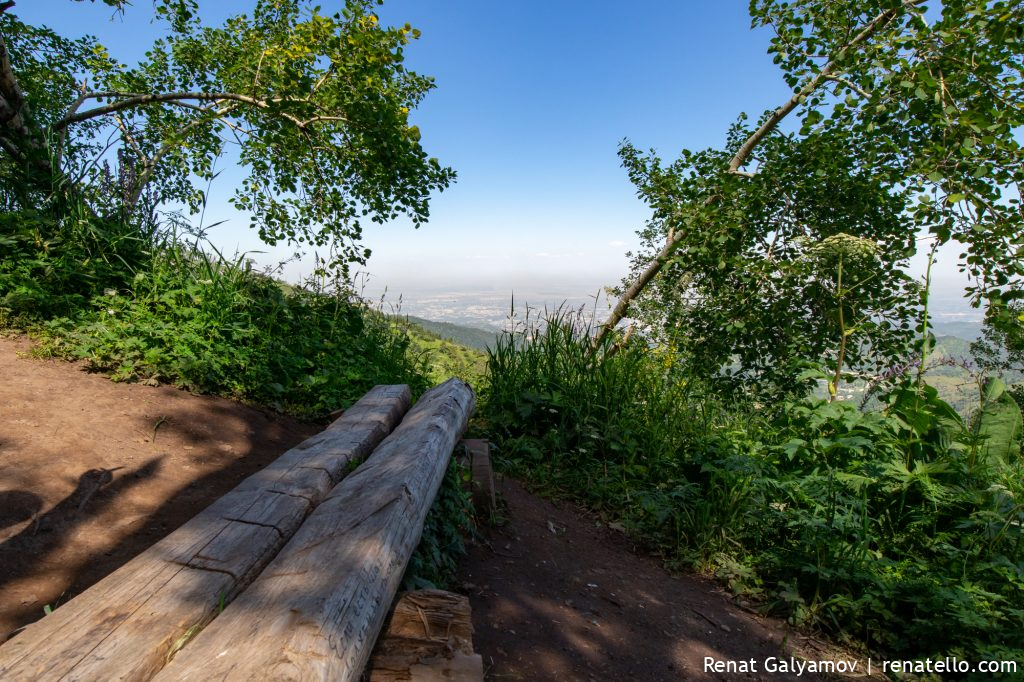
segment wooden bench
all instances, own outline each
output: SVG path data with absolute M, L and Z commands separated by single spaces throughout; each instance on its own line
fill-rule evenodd
M 464 431 L 475 402 L 470 387 L 453 379 L 426 393 L 410 411 L 408 387 L 377 386 L 322 433 L 293 448 L 144 553 L 0 647 L 0 679 L 7 680 L 359 679 L 445 472 L 454 446 Z

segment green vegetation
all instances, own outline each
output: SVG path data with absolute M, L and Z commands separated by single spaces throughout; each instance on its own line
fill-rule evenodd
M 419 394 L 427 382 L 408 353 L 409 339 L 393 330 L 384 317 L 368 310 L 343 285 L 327 288 L 287 287 L 253 270 L 242 257 L 230 262 L 183 239 L 163 234 L 149 238 L 125 225 L 95 225 L 87 218 L 53 222 L 24 214 L 6 214 L 2 221 L 19 227 L 14 237 L 0 243 L 0 320 L 26 327 L 40 339 L 42 352 L 88 361 L 94 368 L 109 372 L 115 380 L 168 382 L 193 391 L 227 396 L 305 417 L 321 417 L 354 401 L 376 383 L 409 383 Z M 96 258 L 78 233 L 100 241 L 106 233 L 115 241 L 105 260 Z
M 220 26 L 204 25 L 195 0 L 157 0 L 152 7 L 164 33 L 135 65 L 121 63 L 91 37 L 70 41 L 45 27 L 20 22 L 14 2 L 3 3 L 0 13 L 0 180 L 0 206 L 6 210 L 48 207 L 62 212 L 71 204 L 103 216 L 144 216 L 171 203 L 199 212 L 223 155 L 243 173 L 230 201 L 249 216 L 263 241 L 329 246 L 329 266 L 345 270 L 350 262 L 364 262 L 369 252 L 358 245 L 364 221 L 383 222 L 405 214 L 418 226 L 429 217 L 429 193 L 447 188 L 455 173 L 427 155 L 408 116 L 433 86 L 433 80 L 404 68 L 404 48 L 421 34 L 410 26 L 383 27 L 373 12 L 374 0 L 350 0 L 337 14 L 323 15 L 320 7 L 298 0 L 257 0 L 250 12 L 233 14 Z M 122 11 L 146 11 L 119 0 L 105 0 Z
M 397 319 L 397 325 L 409 337 L 415 356 L 433 385 L 439 383 L 453 376 L 461 378 L 479 390 L 484 378 L 486 363 L 486 353 L 454 340 L 449 336 L 443 336 L 434 330 L 466 330 L 470 332 L 478 331 L 447 323 L 435 323 L 419 318 L 402 316 Z
M 409 562 L 402 583 L 402 589 L 413 590 L 428 588 L 448 589 L 454 581 L 459 560 L 466 552 L 464 539 L 475 532 L 472 501 L 466 483 L 469 473 L 457 463 L 454 455 L 435 501 L 426 518 L 421 540 Z
M 642 245 L 610 317 L 602 326 L 560 310 L 544 323 L 508 334 L 490 351 L 482 413 L 507 470 L 619 520 L 675 566 L 709 570 L 765 609 L 898 658 L 1024 659 L 1024 462 L 1021 457 L 1021 411 L 1001 377 L 1019 376 L 1024 325 L 1024 214 L 1020 210 L 1024 152 L 1019 133 L 1024 123 L 1024 7 L 1021 3 L 956 0 L 928 9 L 922 1 L 751 0 L 752 24 L 772 29 L 770 52 L 794 94 L 753 121 L 741 114 L 720 149 L 686 150 L 672 163 L 624 143 L 619 157 L 652 216 L 640 233 Z M 976 306 L 986 306 L 985 330 L 968 361 L 951 356 L 963 349 L 937 347 L 929 314 L 930 269 L 938 245 L 957 242 Z M 974 383 L 975 404 L 948 405 L 929 382 L 961 382 L 965 375 Z M 905 273 L 920 241 L 930 242 L 929 275 L 919 283 Z
M 569 496 L 623 523 L 675 567 L 709 570 L 769 611 L 900 657 L 1020 658 L 1024 653 L 1024 466 L 1020 457 L 1020 412 L 997 380 L 989 384 L 984 411 L 967 423 L 928 386 L 904 379 L 885 395 L 885 411 L 862 411 L 850 402 L 805 398 L 766 403 L 720 399 L 687 373 L 685 358 L 672 349 L 636 341 L 594 349 L 590 339 L 595 330 L 581 316 L 558 312 L 541 328 L 526 328 L 504 337 L 489 355 L 490 382 L 480 409 L 505 469 L 554 494 Z
M 365 307 L 345 281 L 346 264 L 364 260 L 359 219 L 426 218 L 429 194 L 449 184 L 454 174 L 426 155 L 407 116 L 433 83 L 402 68 L 402 51 L 416 30 L 380 28 L 368 0 L 352 0 L 332 18 L 300 2 L 268 0 L 217 28 L 200 24 L 191 0 L 154 4 L 170 31 L 136 67 L 120 65 L 91 40 L 69 41 L 0 9 L 0 192 L 0 327 L 30 329 L 47 353 L 86 360 L 120 380 L 167 382 L 316 418 L 349 403 L 375 383 L 409 382 L 415 392 L 454 373 L 481 388 L 481 419 L 506 470 L 620 520 L 675 567 L 710 571 L 768 611 L 900 658 L 1023 659 L 1024 655 L 1024 472 L 1019 385 L 1024 334 L 1021 188 L 1024 184 L 1024 5 L 986 0 L 951 0 L 929 13 L 921 0 L 752 0 L 753 23 L 775 29 L 770 49 L 794 95 L 753 122 L 741 115 L 720 149 L 687 150 L 672 164 L 624 144 L 620 158 L 652 215 L 612 318 L 601 326 L 565 310 L 494 340 L 472 338 L 489 349 L 486 358 L 445 339 L 471 341 L 454 327 L 423 328 Z M 155 210 L 169 202 L 199 210 L 228 135 L 238 139 L 245 179 L 233 197 L 268 243 L 332 244 L 328 263 L 304 286 L 290 287 L 222 255 Z M 921 234 L 934 245 L 959 242 L 986 325 L 965 363 L 963 345 L 934 338 L 928 307 L 929 286 L 904 274 Z M 406 584 L 444 583 L 469 512 L 457 469 L 450 470 Z M 976 402 L 949 405 L 936 388 L 966 378 L 977 385 Z M 865 387 L 866 400 L 845 400 L 852 386 Z M 625 333 L 617 325 L 629 313 L 635 324 Z M 791 113 L 801 125 L 779 127 Z

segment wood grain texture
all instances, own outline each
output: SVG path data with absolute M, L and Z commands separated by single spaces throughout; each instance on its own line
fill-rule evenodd
M 375 647 L 367 669 L 369 682 L 421 682 L 426 679 L 457 680 L 464 682 L 483 682 L 482 658 L 473 652 L 472 638 L 473 630 L 469 598 L 442 590 L 420 590 L 401 595 L 392 610 L 386 630 L 380 637 Z
M 352 463 L 368 455 L 396 425 L 408 409 L 412 397 L 407 386 L 377 386 L 323 432 L 293 448 L 145 552 L 0 647 L 0 680 L 148 680 L 166 664 L 169 653 L 202 628 L 260 572 L 337 482 L 347 474 Z
M 475 402 L 471 389 L 459 380 L 451 380 L 426 393 L 395 430 L 356 471 L 336 486 L 253 584 L 164 668 L 155 680 L 306 680 L 355 681 L 361 675 L 410 557 L 419 540 L 425 517 L 443 479 L 454 445 L 464 431 Z

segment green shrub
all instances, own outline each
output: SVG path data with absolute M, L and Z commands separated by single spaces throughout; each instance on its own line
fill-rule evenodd
M 636 340 L 621 347 L 591 348 L 591 327 L 581 315 L 558 311 L 548 319 L 506 335 L 488 355 L 489 384 L 480 409 L 502 457 L 499 464 L 550 492 L 575 498 L 619 521 L 675 566 L 711 569 L 736 591 L 760 599 L 764 609 L 902 657 L 1021 657 L 1024 651 L 1024 470 L 1019 457 L 995 461 L 985 454 L 998 444 L 1000 451 L 1017 452 L 1005 443 L 1007 428 L 971 427 L 928 386 L 901 385 L 888 395 L 885 411 L 864 412 L 848 402 L 808 399 L 774 405 L 724 404 L 698 386 L 686 382 L 672 351 Z M 1013 404 L 1002 399 L 999 415 Z
M 0 213 L 0 326 L 22 325 L 60 315 L 69 315 L 87 304 L 92 297 L 108 288 L 124 287 L 131 278 L 135 269 L 148 257 L 149 240 L 141 228 L 124 222 L 92 216 L 83 210 L 57 217 L 45 212 L 26 210 L 10 213 Z
M 415 590 L 429 588 L 448 589 L 454 581 L 459 559 L 466 554 L 464 538 L 474 532 L 473 509 L 469 492 L 465 485 L 469 472 L 457 463 L 453 456 L 434 502 L 426 518 L 420 541 L 407 566 L 402 583 L 402 590 Z
M 344 288 L 330 294 L 285 285 L 253 270 L 241 257 L 231 262 L 182 242 L 170 241 L 155 249 L 152 257 L 122 289 L 106 289 L 72 315 L 54 319 L 37 328 L 47 352 L 87 360 L 94 368 L 109 372 L 115 380 L 145 380 L 171 383 L 192 391 L 224 395 L 306 417 L 320 416 L 351 403 L 377 383 L 409 383 L 417 394 L 426 388 L 426 380 L 408 353 L 408 338 L 394 329 L 383 315 L 371 310 Z

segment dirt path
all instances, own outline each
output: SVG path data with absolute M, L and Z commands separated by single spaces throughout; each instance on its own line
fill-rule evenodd
M 170 532 L 247 476 L 320 428 L 216 398 L 196 396 L 167 387 L 118 384 L 69 364 L 23 357 L 30 344 L 24 339 L 0 338 L 0 642 L 83 590 Z M 787 660 L 792 648 L 811 661 L 824 655 L 779 622 L 759 618 L 732 605 L 711 582 L 670 576 L 652 559 L 634 554 L 628 539 L 567 504 L 553 504 L 533 496 L 513 481 L 502 484 L 509 522 L 500 529 L 485 531 L 488 541 L 473 548 L 461 570 L 462 589 L 472 597 L 477 649 L 483 656 L 489 680 L 572 680 L 819 679 L 812 675 L 766 674 L 763 661 L 771 657 Z M 760 672 L 751 674 L 705 674 L 704 656 L 726 661 L 754 660 Z
M 168 387 L 117 384 L 69 364 L 20 357 L 31 345 L 24 339 L 0 338 L 0 642 L 44 614 L 44 607 L 58 606 L 135 556 L 290 447 L 318 431 L 318 427 L 208 396 L 196 396 Z
M 461 587 L 471 597 L 477 651 L 483 655 L 488 680 L 619 680 L 632 682 L 666 680 L 815 680 L 823 678 L 805 671 L 802 675 L 782 673 L 780 668 L 794 653 L 808 661 L 849 659 L 853 657 L 794 631 L 776 620 L 759 617 L 734 605 L 714 583 L 694 576 L 673 577 L 652 558 L 636 554 L 628 538 L 567 503 L 553 503 L 530 494 L 515 481 L 504 481 L 500 491 L 508 506 L 506 525 L 486 533 L 484 542 L 473 547 L 460 572 Z M 752 673 L 705 673 L 705 657 L 736 662 L 753 660 Z

